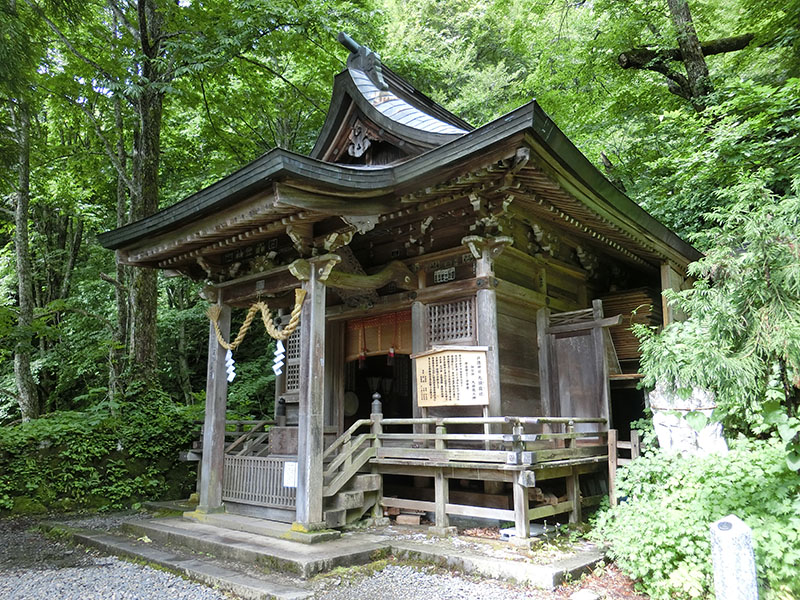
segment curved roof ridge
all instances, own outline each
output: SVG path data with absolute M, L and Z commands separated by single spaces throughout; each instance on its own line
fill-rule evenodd
M 357 89 L 369 104 L 386 117 L 402 125 L 425 132 L 447 135 L 462 135 L 468 131 L 439 119 L 423 111 L 401 98 L 388 87 L 384 90 L 379 88 L 364 71 L 353 67 L 347 67 Z

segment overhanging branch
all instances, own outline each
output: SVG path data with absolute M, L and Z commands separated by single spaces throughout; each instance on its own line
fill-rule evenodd
M 683 60 L 679 48 L 656 49 L 642 47 L 629 50 L 620 54 L 616 62 L 624 69 L 633 68 L 656 70 L 651 65 L 656 62 L 677 61 Z M 704 56 L 708 56 L 741 50 L 748 46 L 755 38 L 755 34 L 743 34 L 745 35 L 717 39 L 701 43 L 701 48 Z

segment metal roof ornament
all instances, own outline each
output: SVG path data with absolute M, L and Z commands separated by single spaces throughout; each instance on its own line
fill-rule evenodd
M 367 47 L 359 44 L 344 32 L 340 32 L 337 37 L 338 41 L 350 51 L 347 61 L 347 67 L 362 71 L 379 90 L 386 90 L 390 89 L 383 77 L 380 56 Z

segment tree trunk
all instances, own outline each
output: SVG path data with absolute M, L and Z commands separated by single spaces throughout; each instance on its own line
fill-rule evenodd
M 125 265 L 121 261 L 118 253 L 115 253 L 116 278 L 114 288 L 115 292 L 116 322 L 110 353 L 109 382 L 109 396 L 115 400 L 121 393 L 122 374 L 124 370 L 124 359 L 127 353 L 128 341 L 129 308 L 126 284 L 127 274 Z M 118 173 L 117 181 L 116 216 L 116 227 L 122 227 L 128 223 L 128 188 L 125 180 L 124 173 Z M 114 103 L 117 138 L 116 151 L 119 168 L 123 170 L 127 169 L 127 160 L 124 142 L 124 127 L 120 98 L 116 97 Z
M 701 45 L 696 32 L 687 0 L 667 0 L 672 21 L 676 31 L 678 44 L 686 71 L 692 102 L 697 110 L 702 110 L 705 105 L 704 98 L 712 91 L 712 87 L 707 66 Z
M 177 352 L 179 386 L 185 402 L 188 406 L 194 403 L 192 392 L 189 366 L 186 347 L 186 334 L 184 321 L 180 319 L 178 329 Z
M 142 67 L 144 88 L 136 103 L 139 120 L 139 131 L 135 167 L 138 171 L 135 177 L 138 189 L 131 202 L 131 219 L 141 219 L 154 213 L 158 208 L 159 187 L 160 133 L 163 108 L 163 94 L 157 90 L 154 84 L 160 82 L 163 57 L 160 56 L 159 40 L 161 36 L 162 19 L 151 0 L 140 0 L 138 6 L 140 40 L 144 56 Z M 156 357 L 157 273 L 151 269 L 134 269 L 131 278 L 132 320 L 131 343 L 131 360 L 139 375 L 148 380 L 154 377 Z
M 36 389 L 31 370 L 33 307 L 34 303 L 32 279 L 32 269 L 28 233 L 30 190 L 30 117 L 28 105 L 23 101 L 11 109 L 18 147 L 18 187 L 16 197 L 14 243 L 15 247 L 19 310 L 17 327 L 18 331 L 18 339 L 15 346 L 14 359 L 15 378 L 22 419 L 26 421 L 39 416 L 39 403 Z

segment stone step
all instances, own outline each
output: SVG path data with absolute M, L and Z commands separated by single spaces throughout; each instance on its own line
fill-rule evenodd
M 183 512 L 183 519 L 217 527 L 270 537 L 283 538 L 291 528 L 291 524 L 263 519 L 227 513 L 204 513 L 196 511 Z
M 194 551 L 205 553 L 221 558 L 250 563 L 266 569 L 288 573 L 305 579 L 339 566 L 349 566 L 368 563 L 378 554 L 388 552 L 389 542 L 375 536 L 359 536 L 359 543 L 355 544 L 345 536 L 322 544 L 312 545 L 248 532 L 229 529 L 182 519 L 155 519 L 148 521 L 125 524 L 126 530 L 140 538 L 144 536 L 159 543 L 174 546 L 184 546 Z
M 341 490 L 334 496 L 329 498 L 325 498 L 324 503 L 324 510 L 329 511 L 348 510 L 362 507 L 365 500 L 363 491 L 357 490 Z
M 202 558 L 170 549 L 161 548 L 153 544 L 115 535 L 90 531 L 77 531 L 72 534 L 74 541 L 88 547 L 92 547 L 113 555 L 129 558 L 176 572 L 187 578 L 234 595 L 244 600 L 303 600 L 314 597 L 313 591 L 299 586 L 281 584 L 266 579 L 256 578 L 219 564 L 209 558 Z
M 379 474 L 356 474 L 343 488 L 344 490 L 351 491 L 357 491 L 370 492 L 379 490 L 382 482 L 382 476 Z

